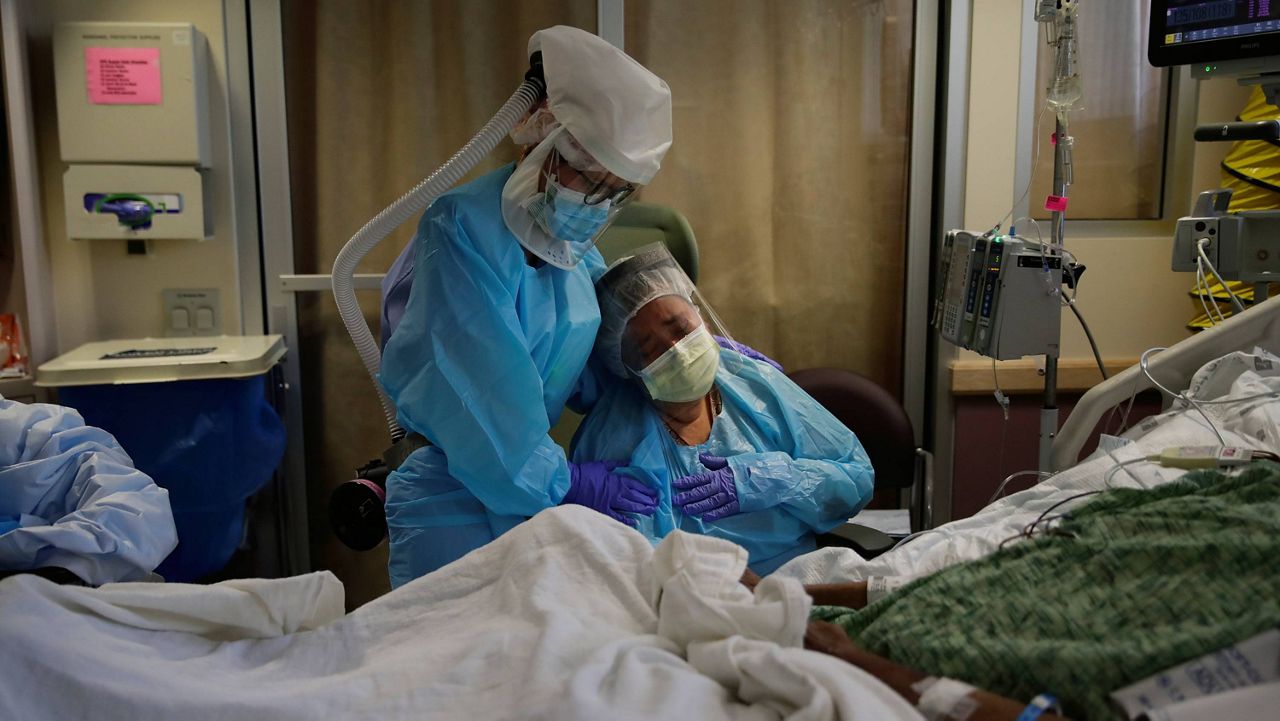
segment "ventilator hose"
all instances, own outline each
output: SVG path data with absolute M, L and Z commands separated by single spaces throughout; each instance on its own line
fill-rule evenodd
M 378 381 L 381 359 L 380 350 L 355 297 L 353 278 L 360 261 L 379 243 L 404 222 L 416 217 L 440 195 L 450 188 L 481 160 L 488 155 L 544 94 L 546 88 L 539 77 L 526 80 L 479 132 L 473 137 L 444 164 L 411 190 L 367 222 L 346 244 L 335 259 L 332 271 L 332 288 L 339 312 L 375 387 L 393 440 L 397 441 L 405 435 L 397 421 L 395 407 Z

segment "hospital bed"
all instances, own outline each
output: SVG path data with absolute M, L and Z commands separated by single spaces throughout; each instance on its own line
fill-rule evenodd
M 1052 448 L 1051 463 L 1054 470 L 1062 470 L 1075 463 L 1088 436 L 1104 413 L 1137 393 L 1154 388 L 1156 381 L 1168 388 L 1186 388 L 1196 370 L 1229 350 L 1247 350 L 1256 346 L 1280 355 L 1280 298 L 1271 298 L 1241 314 L 1235 315 L 1218 325 L 1153 356 L 1145 371 L 1138 366 L 1131 367 L 1086 392 L 1061 428 Z
M 549 510 L 461 560 L 344 616 L 341 585 L 327 572 L 279 580 L 250 579 L 209 586 L 118 584 L 99 589 L 67 588 L 33 577 L 7 579 L 0 589 L 0 718 L 82 717 L 90 709 L 103 718 L 166 719 L 469 718 L 731 718 L 821 708 L 828 718 L 920 719 L 919 714 L 875 679 L 842 661 L 799 649 L 810 605 L 795 579 L 813 583 L 873 578 L 909 578 L 991 553 L 1029 520 L 1068 496 L 1112 485 L 1134 487 L 1166 483 L 1182 472 L 1136 463 L 1115 474 L 1116 466 L 1167 445 L 1204 444 L 1213 438 L 1197 412 L 1175 409 L 1130 432 L 1128 443 L 1097 454 L 1026 490 L 995 502 L 973 517 L 935 528 L 872 560 L 844 548 L 826 548 L 793 560 L 749 595 L 735 582 L 747 561 L 741 548 L 711 537 L 674 534 L 655 550 L 643 537 L 598 514 L 571 506 Z M 1204 365 L 1193 351 L 1169 354 L 1159 378 L 1194 377 L 1230 396 L 1256 394 L 1259 385 L 1280 390 L 1280 361 L 1267 370 L 1250 352 L 1255 343 L 1274 345 L 1277 302 L 1261 305 L 1195 348 L 1232 339 L 1239 350 L 1219 347 Z M 1280 400 L 1269 400 L 1233 417 L 1219 405 L 1209 410 L 1229 440 L 1280 451 Z M 1098 392 L 1112 402 L 1122 399 L 1115 384 Z
M 1073 495 L 1113 487 L 1142 487 L 1164 483 L 1182 476 L 1183 470 L 1136 463 L 1117 470 L 1117 465 L 1175 446 L 1216 446 L 1219 440 L 1198 411 L 1167 397 L 1165 413 L 1132 429 L 1112 448 L 1096 451 L 1087 458 L 1076 461 L 1090 432 L 1110 409 L 1127 402 L 1135 393 L 1156 387 L 1151 378 L 1168 388 L 1181 390 L 1191 386 L 1232 389 L 1217 400 L 1248 396 L 1252 393 L 1280 391 L 1280 327 L 1280 298 L 1272 298 L 1208 331 L 1178 343 L 1166 351 L 1151 354 L 1146 373 L 1137 365 L 1092 388 L 1080 401 L 1055 440 L 1053 456 L 1057 473 L 1028 489 L 995 501 L 974 515 L 919 533 L 884 555 L 869 559 L 842 548 L 825 548 L 793 560 L 776 572 L 811 584 L 882 578 L 909 578 L 989 554 L 1051 506 Z M 1203 405 L 1229 444 L 1280 453 L 1280 399 L 1262 400 L 1249 406 L 1246 414 L 1230 404 Z M 1231 379 L 1252 377 L 1253 391 L 1234 389 Z M 1066 510 L 1088 501 L 1083 497 L 1058 509 Z M 1256 347 L 1272 358 L 1251 356 Z

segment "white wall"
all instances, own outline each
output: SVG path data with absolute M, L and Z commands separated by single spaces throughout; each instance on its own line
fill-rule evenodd
M 58 353 L 92 340 L 163 335 L 164 317 L 161 301 L 163 288 L 216 288 L 221 291 L 222 333 L 236 334 L 244 331 L 230 167 L 232 154 L 229 120 L 226 25 L 221 0 L 28 0 L 21 6 L 27 22 L 28 46 L 43 201 L 45 241 L 49 249 L 57 326 Z M 204 178 L 214 187 L 210 211 L 214 218 L 214 234 L 210 240 L 153 240 L 148 256 L 128 256 L 122 240 L 70 240 L 66 237 L 63 204 L 62 176 L 66 166 L 59 157 L 52 65 L 52 30 L 58 22 L 87 21 L 190 22 L 207 38 L 209 50 L 209 102 L 212 166 Z
M 1172 232 L 1152 237 L 1074 237 L 1068 220 L 1065 243 L 1087 268 L 1078 298 L 1079 307 L 1090 324 L 1105 359 L 1132 358 L 1149 347 L 1172 344 L 1188 335 L 1184 325 L 1195 313 L 1187 293 L 1194 275 L 1170 271 Z M 1019 43 L 1008 40 L 1020 36 L 1021 11 L 1030 4 L 1017 0 L 979 0 L 973 8 L 969 128 L 966 179 L 965 226 L 972 229 L 986 229 L 1008 211 L 1015 195 L 1024 189 L 1014 187 L 1017 123 L 1018 71 L 1021 58 Z M 1199 121 L 1232 119 L 1244 105 L 1250 91 L 1222 79 L 1200 83 Z M 1178 213 L 1189 212 L 1196 192 L 1219 187 L 1218 165 L 1230 144 L 1195 144 L 1192 192 Z M 1092 358 L 1088 343 L 1074 316 L 1064 309 L 1061 358 Z M 1105 12 L 1108 4 L 1099 2 L 1084 7 L 1081 12 Z M 1076 133 L 1076 147 L 1092 142 L 1087 135 Z M 1106 78 L 1084 78 L 1087 103 L 1089 84 L 1103 82 Z M 1041 149 L 1043 159 L 1052 159 L 1049 146 Z M 960 358 L 973 359 L 979 356 L 965 350 Z M 1189 127 L 1181 140 L 1191 144 Z

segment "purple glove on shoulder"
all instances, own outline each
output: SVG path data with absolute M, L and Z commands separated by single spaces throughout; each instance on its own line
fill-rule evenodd
M 725 458 L 703 453 L 699 455 L 699 460 L 710 472 L 695 474 L 676 479 L 671 484 L 680 492 L 673 497 L 673 504 L 680 507 L 687 514 L 698 516 L 705 521 L 713 521 L 737 514 L 740 510 L 736 485 L 732 469 Z
M 766 363 L 783 373 L 783 367 L 779 363 L 750 347 L 744 344 L 719 336 L 714 336 L 715 339 L 722 348 L 735 351 L 748 358 Z
M 571 475 L 570 488 L 560 504 L 576 504 L 591 508 L 631 527 L 637 526 L 635 520 L 623 514 L 630 513 L 653 515 L 657 502 L 657 493 L 639 480 L 612 472 L 622 463 L 615 461 L 599 461 L 601 462 L 568 463 Z

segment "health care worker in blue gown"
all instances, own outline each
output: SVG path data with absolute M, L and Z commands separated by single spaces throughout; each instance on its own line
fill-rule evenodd
M 656 243 L 615 264 L 597 284 L 602 323 L 596 346 L 597 359 L 611 371 L 612 380 L 574 437 L 573 458 L 626 458 L 616 471 L 637 479 L 659 492 L 655 514 L 628 514 L 639 530 L 655 541 L 676 529 L 720 537 L 741 545 L 749 552 L 749 565 L 757 574 L 766 575 L 793 557 L 815 549 L 815 536 L 845 522 L 868 502 L 873 492 L 873 469 L 856 436 L 773 365 L 718 345 L 705 319 L 695 302 L 695 287 L 663 246 Z
M 571 464 L 548 434 L 566 404 L 585 409 L 597 394 L 590 373 L 583 373 L 600 323 L 593 282 L 605 269 L 594 242 L 622 205 L 655 175 L 672 140 L 670 93 L 667 84 L 616 48 L 586 31 L 560 26 L 534 33 L 528 53 L 542 51 L 548 98 L 513 130 L 510 137 L 523 147 L 521 160 L 445 193 L 424 213 L 413 241 L 393 267 L 384 286 L 383 334 L 387 336 L 380 379 L 397 408 L 402 426 L 425 437 L 431 445 L 417 450 L 388 478 L 386 505 L 392 586 L 398 586 L 457 559 L 543 509 L 563 503 L 581 503 L 623 521 L 623 513 L 651 514 L 657 496 L 634 479 L 616 474 L 600 458 Z

